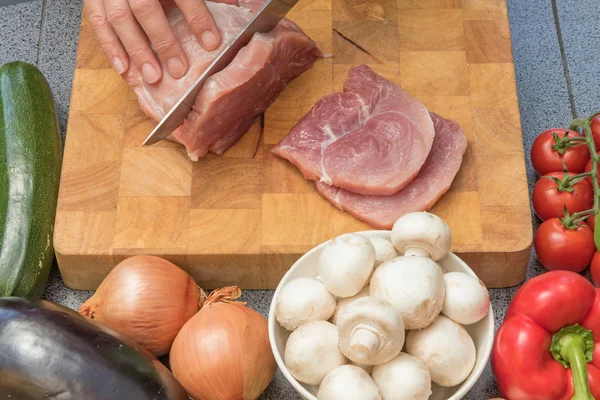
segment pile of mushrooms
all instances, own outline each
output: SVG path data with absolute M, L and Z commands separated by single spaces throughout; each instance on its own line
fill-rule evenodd
M 292 332 L 286 342 L 284 360 L 289 371 L 300 383 L 318 386 L 318 400 L 427 400 L 432 393 L 431 382 L 447 387 L 458 385 L 470 375 L 476 360 L 476 350 L 473 340 L 463 326 L 478 322 L 487 315 L 490 304 L 489 294 L 484 284 L 472 275 L 460 272 L 445 273 L 437 262 L 448 254 L 451 244 L 451 230 L 441 218 L 426 212 L 415 212 L 403 216 L 395 223 L 391 232 L 391 241 L 378 237 L 369 239 L 357 233 L 345 234 L 330 240 L 321 251 L 318 268 L 319 276 L 314 278 L 297 278 L 287 283 L 280 292 L 275 307 L 276 318 L 283 328 Z

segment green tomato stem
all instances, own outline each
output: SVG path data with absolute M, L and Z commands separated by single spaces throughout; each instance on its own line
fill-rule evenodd
M 567 222 L 568 223 L 578 219 L 582 219 L 583 216 L 598 215 L 600 208 L 600 186 L 598 182 L 598 164 L 600 161 L 600 157 L 597 152 L 593 136 L 591 130 L 591 119 L 600 114 L 600 113 L 597 113 L 588 119 L 574 119 L 569 127 L 569 130 L 575 130 L 580 129 L 584 135 L 586 144 L 588 147 L 592 164 L 592 169 L 589 176 L 591 176 L 593 186 L 594 198 L 593 208 L 588 210 L 583 211 L 572 214 Z M 594 231 L 596 248 L 600 251 L 600 229 Z

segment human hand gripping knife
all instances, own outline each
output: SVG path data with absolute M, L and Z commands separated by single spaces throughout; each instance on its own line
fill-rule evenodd
M 208 78 L 227 67 L 235 57 L 240 50 L 249 43 L 255 33 L 262 32 L 269 32 L 279 23 L 299 0 L 267 0 L 264 4 L 248 23 L 233 39 L 214 60 L 198 78 L 192 86 L 164 117 L 146 139 L 142 145 L 149 145 L 154 144 L 169 136 L 172 133 L 182 124 L 192 109 L 195 101 L 202 87 Z

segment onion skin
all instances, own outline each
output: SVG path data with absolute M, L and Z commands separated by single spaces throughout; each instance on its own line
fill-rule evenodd
M 267 388 L 275 373 L 277 366 L 271 350 L 268 336 L 267 321 L 262 315 L 240 303 L 222 302 L 210 303 L 210 296 L 204 307 L 184 325 L 174 341 L 170 356 L 171 371 L 193 399 L 198 400 L 254 400 Z
M 205 299 L 205 294 L 196 284 L 192 277 L 177 266 L 162 258 L 151 256 L 133 256 L 119 263 L 109 274 L 97 289 L 96 293 L 79 308 L 80 314 L 97 321 L 136 342 L 155 356 L 160 356 L 168 353 L 175 338 L 182 327 L 201 307 Z

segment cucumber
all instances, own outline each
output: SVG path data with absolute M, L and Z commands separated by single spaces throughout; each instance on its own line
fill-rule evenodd
M 0 296 L 41 297 L 54 261 L 53 232 L 62 159 L 62 142 L 53 97 L 47 81 L 37 68 L 24 62 L 11 62 L 0 67 Z

